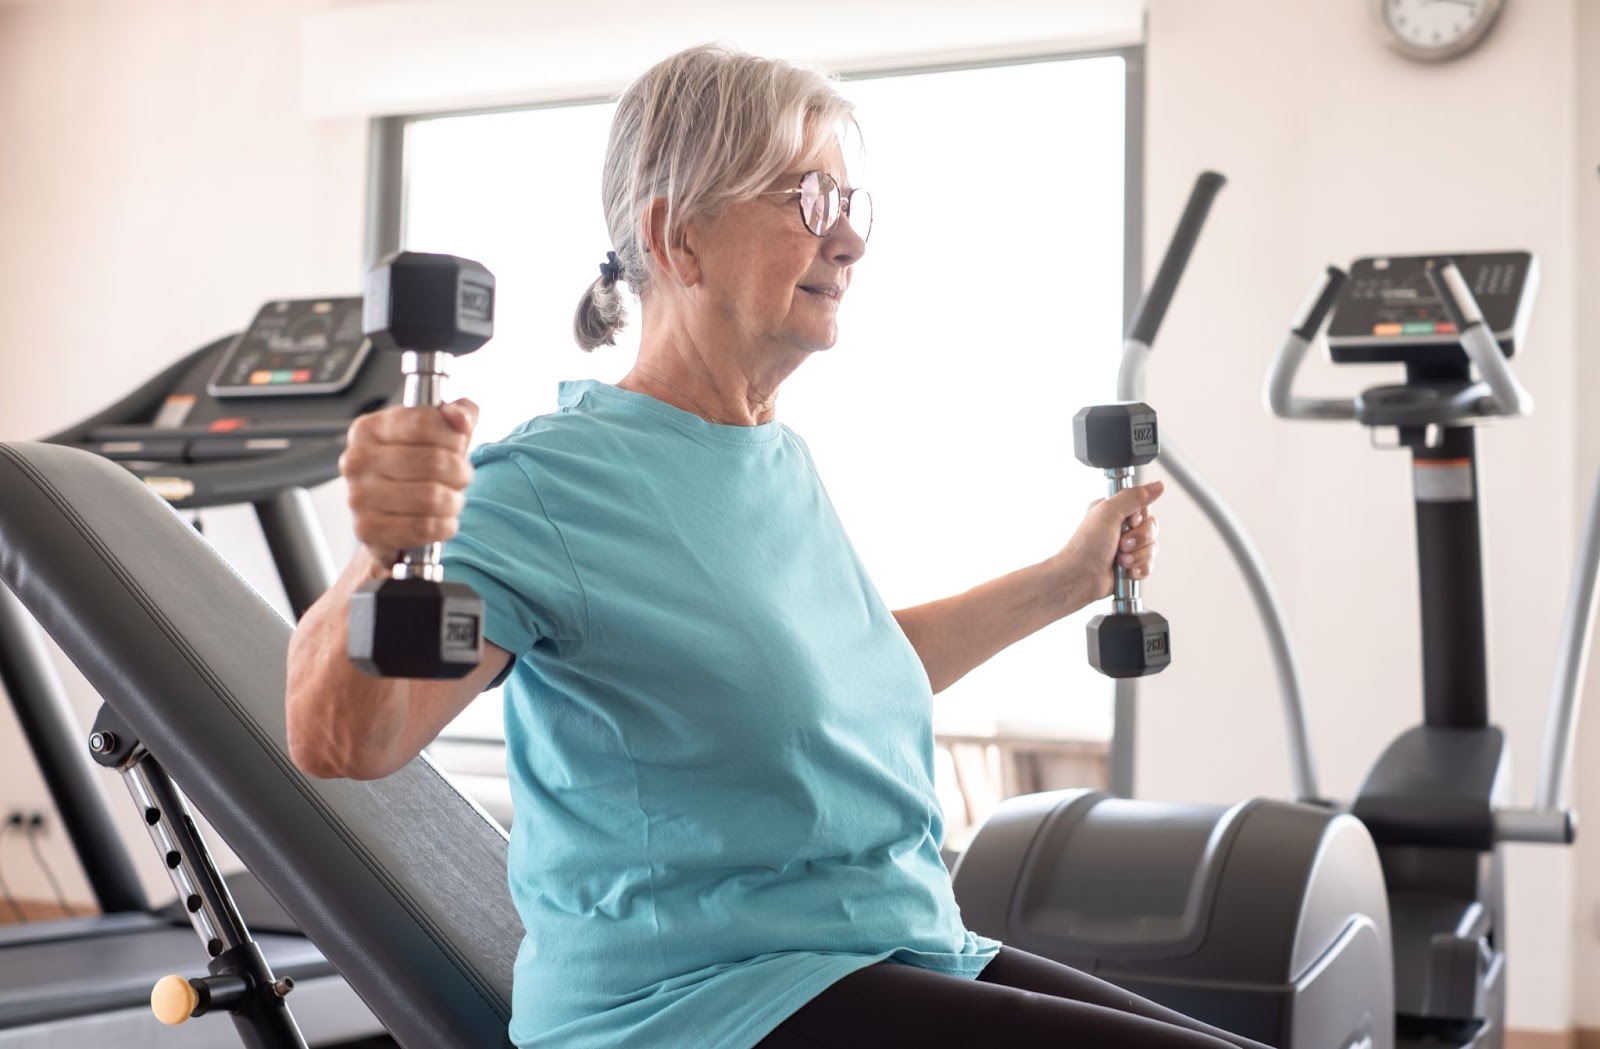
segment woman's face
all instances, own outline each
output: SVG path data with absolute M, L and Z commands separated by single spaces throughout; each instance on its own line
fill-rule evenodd
M 866 244 L 843 216 L 826 236 L 819 237 L 806 229 L 795 194 L 775 192 L 731 205 L 717 217 L 692 224 L 691 241 L 700 270 L 693 297 L 703 322 L 720 325 L 745 342 L 783 350 L 810 352 L 830 348 L 837 339 L 837 310 L 851 279 L 852 265 L 863 256 Z M 842 155 L 836 143 L 815 164 L 815 169 L 828 173 L 848 192 Z M 780 192 L 798 186 L 804 171 L 786 172 L 766 188 Z

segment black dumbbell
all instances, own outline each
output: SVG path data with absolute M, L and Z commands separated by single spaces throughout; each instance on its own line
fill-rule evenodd
M 1158 613 L 1142 608 L 1139 581 L 1130 578 L 1119 562 L 1115 566 L 1114 612 L 1096 616 L 1087 627 L 1088 657 L 1093 668 L 1112 678 L 1140 677 L 1158 673 L 1170 663 L 1169 623 Z M 1083 408 L 1073 419 L 1075 455 L 1082 463 L 1103 470 L 1110 483 L 1110 495 L 1132 486 L 1134 468 L 1151 462 L 1160 454 L 1156 412 L 1147 405 L 1136 401 Z
M 447 255 L 399 251 L 380 261 L 368 275 L 364 305 L 363 330 L 375 349 L 402 353 L 405 406 L 440 406 L 447 359 L 475 351 L 493 336 L 494 276 L 479 263 Z M 482 661 L 483 600 L 467 585 L 443 580 L 440 542 L 402 551 L 388 579 L 367 582 L 351 597 L 348 656 L 368 674 L 386 677 L 457 679 L 465 676 Z

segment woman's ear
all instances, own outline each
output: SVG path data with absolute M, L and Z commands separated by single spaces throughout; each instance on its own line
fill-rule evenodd
M 653 259 L 658 269 L 672 277 L 684 287 L 693 286 L 699 282 L 701 274 L 695 243 L 698 239 L 694 234 L 693 223 L 687 223 L 676 238 L 669 238 L 667 234 L 668 203 L 666 198 L 654 198 L 645 206 L 641 219 L 642 251 Z

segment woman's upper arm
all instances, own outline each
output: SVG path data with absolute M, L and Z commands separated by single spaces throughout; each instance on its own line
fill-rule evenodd
M 404 751 L 414 755 L 433 742 L 437 735 L 486 689 L 492 685 L 514 657 L 506 650 L 485 640 L 482 662 L 465 677 L 455 680 L 415 680 L 411 682 L 410 713 L 406 725 L 407 740 Z

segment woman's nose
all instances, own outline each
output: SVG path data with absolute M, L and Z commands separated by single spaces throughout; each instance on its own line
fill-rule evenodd
M 823 242 L 823 253 L 831 260 L 840 265 L 850 265 L 865 255 L 866 243 L 856 231 L 847 216 L 841 216 L 833 228 Z

